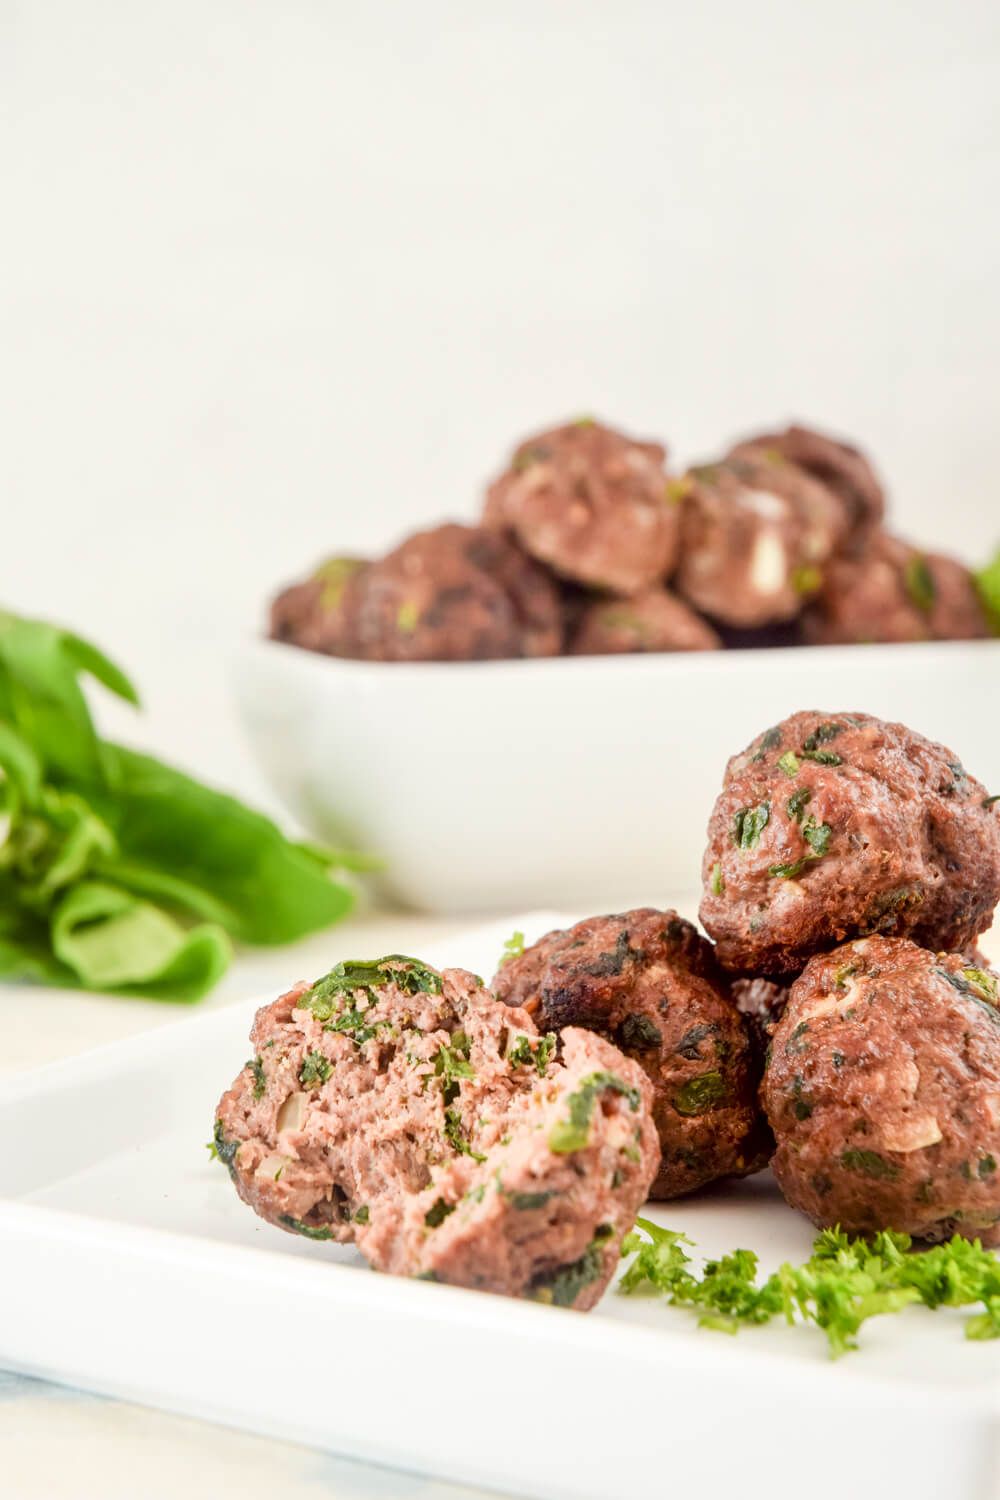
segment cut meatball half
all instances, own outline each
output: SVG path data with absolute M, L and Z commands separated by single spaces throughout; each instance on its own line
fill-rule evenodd
M 541 1035 L 528 1015 L 501 1005 L 475 976 L 456 969 L 440 973 L 412 959 L 394 956 L 373 962 L 340 964 L 314 986 L 301 985 L 257 1013 L 251 1037 L 255 1054 L 218 1105 L 214 1140 L 241 1197 L 268 1221 L 311 1238 L 354 1242 L 376 1269 L 586 1309 L 595 1303 L 615 1270 L 621 1245 L 655 1173 L 658 1151 L 648 1083 L 641 1069 L 603 1039 L 580 1031 L 566 1033 L 557 1058 L 555 1036 Z
M 755 454 L 690 470 L 682 503 L 680 557 L 674 587 L 693 607 L 726 627 L 757 628 L 793 620 L 822 582 L 822 567 L 842 542 L 849 526 L 844 502 L 826 486 L 792 464 L 774 464 Z
M 846 1231 L 863 1234 L 889 1228 L 934 1242 L 957 1234 L 1000 1245 L 1000 1017 L 997 976 L 958 956 L 931 952 L 905 940 L 874 937 L 855 941 L 813 959 L 792 988 L 786 1012 L 775 1030 L 763 1094 L 778 1148 L 772 1166 L 786 1199 L 820 1226 L 841 1225 Z
M 675 560 L 679 525 L 677 499 L 665 470 L 665 449 L 657 443 L 637 441 L 588 418 L 529 437 L 515 451 L 508 469 L 489 487 L 483 523 L 512 534 L 525 550 L 567 580 L 625 595 L 635 594 L 668 577 Z
M 761 735 L 728 763 L 722 790 L 711 816 L 703 868 L 702 923 L 716 942 L 719 959 L 731 972 L 772 977 L 800 972 L 811 955 L 851 937 L 877 933 L 910 937 L 928 947 L 950 951 L 965 949 L 988 927 L 1000 894 L 1000 810 L 952 752 L 903 726 L 858 713 L 827 714 L 813 711 L 796 714 Z
M 673 911 L 639 909 L 622 914 L 590 918 L 565 931 L 553 931 L 502 965 L 492 984 L 501 999 L 530 1013 L 542 1029 L 560 1032 L 566 1027 L 585 1027 L 609 1039 L 643 1068 L 653 1088 L 653 1105 L 662 1159 L 650 1196 L 660 1199 L 674 1198 L 721 1177 L 746 1175 L 764 1166 L 771 1146 L 756 1101 L 758 1077 L 748 1026 L 734 1004 L 707 942 Z

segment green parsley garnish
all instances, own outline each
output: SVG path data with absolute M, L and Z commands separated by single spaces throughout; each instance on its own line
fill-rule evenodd
M 516 929 L 504 943 L 498 967 L 502 967 L 523 954 L 525 947 L 524 933 Z
M 623 1256 L 635 1254 L 618 1287 L 625 1294 L 663 1294 L 671 1304 L 699 1310 L 699 1326 L 735 1335 L 741 1326 L 765 1325 L 778 1315 L 794 1326 L 813 1324 L 824 1332 L 833 1358 L 857 1348 L 857 1333 L 866 1319 L 919 1303 L 930 1309 L 983 1304 L 984 1310 L 966 1320 L 966 1338 L 983 1341 L 1000 1337 L 1000 1261 L 978 1242 L 959 1238 L 920 1252 L 912 1252 L 910 1236 L 885 1230 L 869 1240 L 851 1237 L 838 1229 L 825 1230 L 816 1238 L 810 1258 L 798 1267 L 787 1262 L 760 1284 L 757 1279 L 758 1257 L 750 1250 L 740 1250 L 706 1263 L 700 1276 L 690 1270 L 691 1260 L 682 1247 L 691 1243 L 686 1237 L 641 1218 L 622 1246 Z
M 628 1085 L 615 1074 L 605 1071 L 598 1071 L 583 1078 L 578 1089 L 568 1097 L 569 1118 L 556 1122 L 550 1131 L 548 1139 L 550 1150 L 557 1154 L 566 1154 L 586 1148 L 589 1140 L 590 1125 L 597 1096 L 606 1091 L 612 1091 L 623 1096 L 633 1112 L 640 1108 L 641 1098 L 638 1090 Z

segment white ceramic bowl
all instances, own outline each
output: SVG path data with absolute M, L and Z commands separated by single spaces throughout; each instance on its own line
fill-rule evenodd
M 377 664 L 338 660 L 263 640 L 247 647 L 238 662 L 237 687 L 242 717 L 257 757 L 276 794 L 316 837 L 381 855 L 389 893 L 413 907 L 440 912 L 500 911 L 535 906 L 599 909 L 640 902 L 651 904 L 698 887 L 705 830 L 727 758 L 760 731 L 795 710 L 864 711 L 902 722 L 950 746 L 991 791 L 1000 791 L 1000 641 L 465 663 Z

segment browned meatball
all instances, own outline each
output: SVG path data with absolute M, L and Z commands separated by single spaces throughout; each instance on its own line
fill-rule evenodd
M 690 604 L 720 623 L 738 627 L 759 627 L 793 619 L 821 582 L 821 568 L 845 537 L 847 526 L 846 506 L 832 490 L 792 464 L 771 464 L 756 454 L 690 470 L 681 509 L 681 547 L 675 587 Z
M 326 560 L 306 579 L 283 590 L 272 602 L 270 618 L 270 635 L 274 639 L 326 654 L 349 656 L 353 654 L 350 630 L 351 611 L 349 597 L 352 582 L 366 565 L 363 560 L 351 557 L 333 557 Z
M 658 1144 L 651 1113 L 651 1090 L 642 1070 L 600 1036 L 568 1030 L 557 1059 L 554 1037 L 541 1037 L 527 1014 L 501 1005 L 475 976 L 459 970 L 437 971 L 410 958 L 394 955 L 377 961 L 340 964 L 312 987 L 303 983 L 258 1012 L 251 1035 L 254 1055 L 219 1102 L 215 1146 L 243 1200 L 270 1222 L 313 1239 L 355 1243 L 377 1270 L 419 1276 L 585 1309 L 593 1305 L 615 1271 L 622 1243 L 656 1169 Z
M 350 632 L 356 655 L 369 660 L 395 661 L 484 659 L 558 654 L 562 641 L 561 603 L 553 581 L 507 538 L 480 528 L 448 524 L 414 535 L 358 575 L 349 592 Z
M 951 751 L 902 726 L 861 714 L 811 712 L 798 713 L 761 735 L 728 763 L 722 790 L 711 816 L 703 868 L 702 923 L 716 942 L 719 959 L 731 971 L 772 976 L 798 972 L 812 954 L 850 937 L 878 932 L 909 937 L 934 949 L 960 950 L 988 927 L 1000 893 L 1000 811 Z
M 881 522 L 885 507 L 884 489 L 869 460 L 854 446 L 799 425 L 792 425 L 783 431 L 756 435 L 735 445 L 730 456 L 742 457 L 756 455 L 774 463 L 788 462 L 805 471 L 837 493 L 847 506 L 852 538 L 860 540 Z
M 606 1036 L 643 1067 L 653 1086 L 653 1109 L 662 1151 L 660 1168 L 649 1194 L 656 1199 L 670 1199 L 727 1175 L 747 1175 L 765 1165 L 770 1147 L 756 1101 L 757 1073 L 748 1029 L 735 1007 L 707 942 L 673 911 L 640 909 L 622 914 L 590 918 L 565 931 L 553 931 L 501 967 L 492 984 L 498 997 L 525 1009 L 544 1031 L 581 1026 Z
M 949 557 L 921 552 L 902 540 L 877 532 L 870 545 L 857 556 L 834 559 L 824 570 L 823 587 L 803 615 L 804 638 L 815 644 L 841 644 L 983 638 L 990 633 L 970 569 Z
M 787 1009 L 775 1032 L 762 1094 L 778 1146 L 772 1167 L 787 1201 L 821 1226 L 840 1225 L 849 1232 L 866 1233 L 889 1228 L 934 1241 L 958 1234 L 1000 1245 L 1000 1018 L 997 977 L 956 955 L 933 953 L 905 940 L 873 937 L 852 942 L 813 959 L 793 986 Z
M 715 631 L 678 598 L 663 588 L 651 588 L 629 599 L 597 599 L 585 608 L 569 645 L 570 655 L 596 655 L 626 653 L 713 650 L 721 648 L 721 641 Z
M 526 551 L 567 579 L 626 595 L 639 592 L 669 575 L 675 559 L 679 521 L 676 500 L 664 469 L 665 449 L 657 443 L 636 441 L 588 418 L 528 438 L 516 449 L 509 468 L 489 487 L 483 523 L 512 533 Z

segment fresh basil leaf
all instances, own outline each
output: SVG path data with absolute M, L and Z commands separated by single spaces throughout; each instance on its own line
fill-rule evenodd
M 154 998 L 187 1001 L 198 1000 L 219 979 L 229 963 L 230 945 L 221 929 L 208 925 L 186 930 L 155 906 L 103 882 L 83 882 L 75 886 L 54 909 L 51 924 L 52 950 L 86 988 L 106 990 L 120 989 Z
M 122 858 L 131 864 L 150 867 L 208 893 L 217 901 L 217 918 L 234 937 L 253 943 L 285 943 L 340 920 L 353 906 L 353 891 L 331 880 L 313 852 L 290 843 L 271 820 L 228 795 L 205 786 L 157 759 L 108 743 L 106 750 L 108 770 L 114 784 L 114 796 L 101 798 L 101 808 L 117 837 Z

